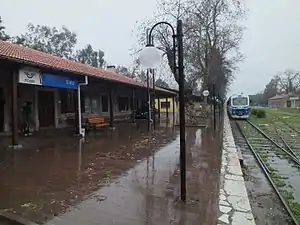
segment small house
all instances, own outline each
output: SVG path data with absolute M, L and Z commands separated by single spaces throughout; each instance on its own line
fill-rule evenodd
M 300 107 L 300 100 L 299 96 L 289 93 L 291 94 L 286 94 L 276 95 L 268 99 L 268 106 L 272 108 L 295 108 Z

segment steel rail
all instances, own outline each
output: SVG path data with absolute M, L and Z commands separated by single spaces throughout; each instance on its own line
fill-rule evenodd
M 253 127 L 266 138 L 271 142 L 277 147 L 279 148 L 287 154 L 290 158 L 292 160 L 299 166 L 300 166 L 300 161 L 292 155 L 292 154 L 282 147 L 276 142 L 271 138 L 264 132 L 258 127 L 254 124 L 248 120 L 246 121 Z
M 276 186 L 271 177 L 269 174 L 270 172 L 268 168 L 265 163 L 264 163 L 260 157 L 253 148 L 237 121 L 235 121 L 236 125 L 238 129 L 245 141 L 247 145 L 251 151 L 264 173 L 271 185 L 274 190 L 278 196 L 284 207 L 287 212 L 292 219 L 295 225 L 300 225 L 298 220 L 297 219 L 286 201 Z M 267 139 L 270 141 L 271 140 L 265 137 Z M 255 129 L 258 131 L 256 128 Z
M 294 157 L 298 159 L 298 156 L 296 154 L 286 141 L 281 135 L 277 128 L 277 127 L 274 122 L 273 125 L 277 134 L 283 143 L 284 145 L 290 152 Z
M 272 112 L 270 113 L 269 111 L 268 113 L 272 114 L 275 118 L 287 125 L 290 129 L 294 130 L 296 133 L 300 135 L 300 131 L 295 128 L 283 119 L 277 116 L 273 113 Z M 298 116 L 297 118 L 299 118 Z

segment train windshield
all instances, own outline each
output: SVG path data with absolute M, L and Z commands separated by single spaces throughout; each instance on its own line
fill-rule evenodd
M 236 98 L 233 98 L 232 101 L 232 105 L 236 105 L 234 106 L 241 105 L 248 105 L 248 98 L 246 97 L 240 97 Z

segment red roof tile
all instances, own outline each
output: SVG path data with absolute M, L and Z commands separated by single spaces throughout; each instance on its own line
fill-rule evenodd
M 299 97 L 297 95 L 290 93 L 288 94 L 281 94 L 277 95 L 277 94 L 274 96 L 268 99 L 271 100 L 286 99 L 288 99 L 290 97 Z
M 76 74 L 88 76 L 94 76 L 103 79 L 116 82 L 145 88 L 146 85 L 131 78 L 116 73 L 112 71 L 104 70 L 106 69 L 97 68 L 84 64 L 70 60 L 65 59 L 49 54 L 45 53 L 29 48 L 7 42 L 3 41 L 0 41 L 0 58 L 6 59 L 40 67 L 50 68 Z M 161 88 L 157 88 L 158 90 L 163 92 L 175 94 L 175 93 Z

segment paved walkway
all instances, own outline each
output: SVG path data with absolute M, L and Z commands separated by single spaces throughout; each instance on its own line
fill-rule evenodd
M 85 143 L 72 137 L 68 138 L 47 137 L 39 146 L 30 147 L 36 137 L 29 137 L 24 143 L 27 147 L 20 150 L 2 152 L 0 163 L 0 209 L 16 214 L 41 224 L 54 225 L 110 224 L 135 225 L 145 224 L 156 225 L 170 224 L 187 225 L 193 224 L 210 225 L 216 225 L 218 214 L 218 202 L 219 180 L 221 160 L 221 146 L 219 132 L 214 133 L 211 127 L 204 129 L 194 127 L 186 129 L 187 189 L 187 201 L 184 205 L 179 199 L 180 189 L 179 156 L 179 130 L 164 126 L 159 128 L 153 133 L 148 133 L 144 127 L 136 127 L 126 126 L 126 129 L 118 129 L 114 132 L 100 132 L 96 135 L 91 134 Z
M 220 212 L 218 222 L 218 224 L 243 225 L 255 225 L 255 223 L 248 197 L 241 168 L 239 161 L 237 150 L 233 137 L 229 119 L 226 113 L 225 115 L 224 122 L 223 152 L 222 155 L 222 164 L 220 180 L 219 207 Z

